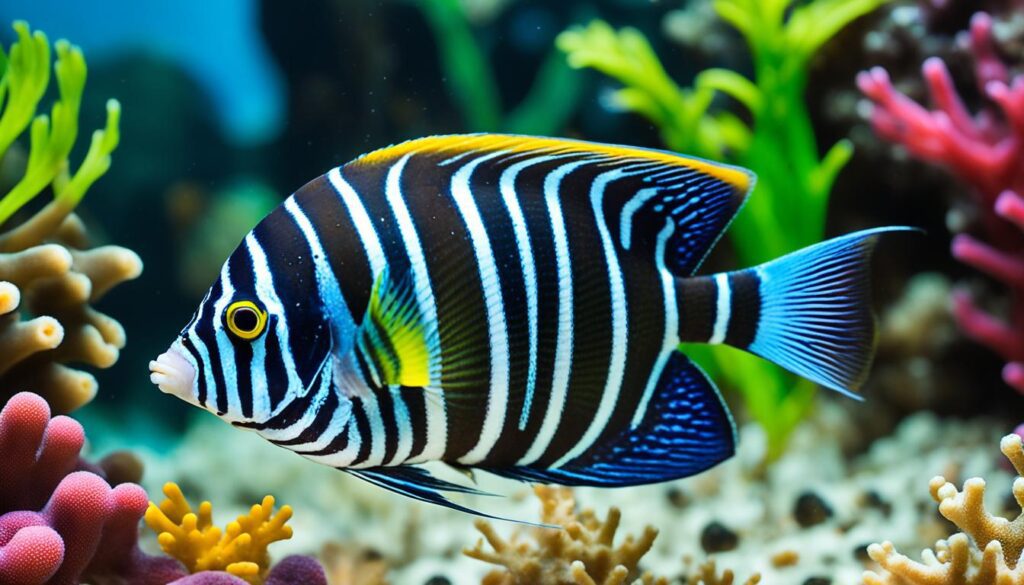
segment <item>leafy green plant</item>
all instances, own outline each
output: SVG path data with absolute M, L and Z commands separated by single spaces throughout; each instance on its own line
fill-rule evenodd
M 566 65 L 564 58 L 555 49 L 544 61 L 529 92 L 523 100 L 511 110 L 504 112 L 492 67 L 476 39 L 460 0 L 415 0 L 433 31 L 438 47 L 440 60 L 453 96 L 461 110 L 468 128 L 475 132 L 500 131 L 513 133 L 546 135 L 558 132 L 575 109 L 581 94 L 578 73 Z
M 51 53 L 50 44 L 45 34 L 40 31 L 31 32 L 27 23 L 18 20 L 13 26 L 18 38 L 6 54 L 0 46 L 0 159 L 4 156 L 13 143 L 28 129 L 29 137 L 29 154 L 24 174 L 7 193 L 0 197 L 0 228 L 18 211 L 46 189 L 52 187 L 54 199 L 52 204 L 64 212 L 47 215 L 63 218 L 78 204 L 90 186 L 109 170 L 111 154 L 119 142 L 120 104 L 115 100 L 109 100 L 106 107 L 107 115 L 105 129 L 94 131 L 88 151 L 78 169 L 71 173 L 68 158 L 77 138 L 80 106 L 87 75 L 86 63 L 80 49 L 63 40 L 54 43 L 57 55 L 53 68 L 59 95 L 49 114 L 35 114 L 50 81 Z
M 795 3 L 791 0 L 713 0 L 715 11 L 742 34 L 753 58 L 753 80 L 734 71 L 716 68 L 699 73 L 692 87 L 683 88 L 670 78 L 643 33 L 631 28 L 616 30 L 601 20 L 563 32 L 556 41 L 573 67 L 595 69 L 623 84 L 612 97 L 619 107 L 643 115 L 658 127 L 667 146 L 675 151 L 738 164 L 754 170 L 759 177 L 754 191 L 728 232 L 740 262 L 747 267 L 758 264 L 821 240 L 829 195 L 835 178 L 853 153 L 850 141 L 842 140 L 820 155 L 804 99 L 810 60 L 822 45 L 853 20 L 876 9 L 888 0 L 817 0 Z M 769 459 L 779 456 L 788 437 L 810 408 L 815 392 L 815 386 L 751 355 L 724 347 L 686 347 L 718 379 L 742 394 L 750 415 L 764 427 L 769 439 Z M 749 112 L 749 125 L 731 112 L 714 108 L 714 98 L 719 92 L 735 100 Z

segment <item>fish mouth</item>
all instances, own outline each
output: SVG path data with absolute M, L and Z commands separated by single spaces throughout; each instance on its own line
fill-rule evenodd
M 195 369 L 187 359 L 178 351 L 173 347 L 149 363 L 151 383 L 156 384 L 161 391 L 178 397 L 187 402 L 195 404 L 196 400 L 193 390 L 195 378 Z

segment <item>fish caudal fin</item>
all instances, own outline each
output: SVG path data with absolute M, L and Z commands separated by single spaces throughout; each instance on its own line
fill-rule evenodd
M 907 227 L 884 227 L 853 233 L 814 245 L 753 268 L 709 277 L 688 279 L 681 282 L 682 340 L 712 343 L 725 343 L 751 352 L 821 385 L 858 399 L 855 393 L 865 381 L 873 357 L 875 338 L 875 320 L 871 308 L 870 259 L 878 237 L 883 233 L 915 230 Z

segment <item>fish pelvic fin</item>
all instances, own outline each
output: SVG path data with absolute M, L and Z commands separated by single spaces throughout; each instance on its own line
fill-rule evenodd
M 919 231 L 909 227 L 889 226 L 856 232 L 808 247 L 756 267 L 739 271 L 677 281 L 682 341 L 716 344 L 723 343 L 751 352 L 809 380 L 859 400 L 858 391 L 866 379 L 873 359 L 876 336 L 875 317 L 871 307 L 870 261 L 879 237 L 888 232 Z

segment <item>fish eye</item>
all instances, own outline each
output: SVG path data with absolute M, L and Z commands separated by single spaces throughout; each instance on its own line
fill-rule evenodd
M 225 322 L 228 330 L 238 338 L 249 340 L 257 338 L 265 329 L 267 321 L 267 313 L 255 303 L 251 301 L 245 300 L 233 302 L 228 308 L 225 314 Z

